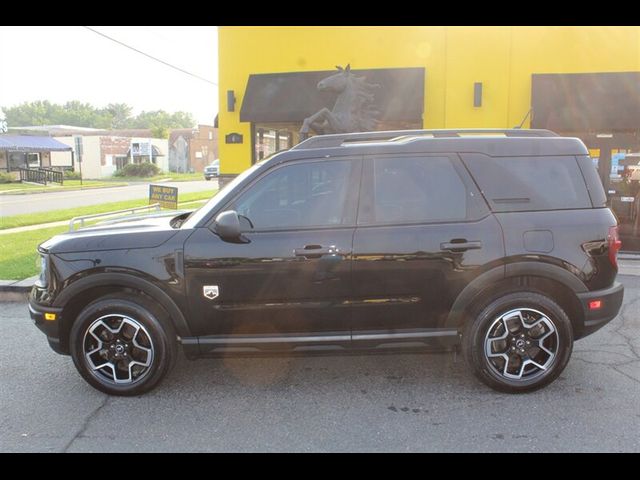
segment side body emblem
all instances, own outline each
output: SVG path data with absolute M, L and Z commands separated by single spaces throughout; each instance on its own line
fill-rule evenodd
M 219 287 L 216 285 L 206 285 L 204 286 L 203 287 L 203 294 L 205 298 L 212 300 L 218 297 L 219 295 Z

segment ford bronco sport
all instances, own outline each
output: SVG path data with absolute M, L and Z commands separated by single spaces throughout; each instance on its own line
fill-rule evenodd
M 623 299 L 623 286 L 616 281 L 619 242 L 616 219 L 607 205 L 604 190 L 584 144 L 577 138 L 564 138 L 546 130 L 421 130 L 316 136 L 247 169 L 197 211 L 125 219 L 114 224 L 92 226 L 53 237 L 39 246 L 42 272 L 30 295 L 30 315 L 57 353 L 70 355 L 81 375 L 95 388 L 113 395 L 136 395 L 152 389 L 168 373 L 180 344 L 189 358 L 213 355 L 315 352 L 414 351 L 429 347 L 448 350 L 460 348 L 475 375 L 492 388 L 512 393 L 534 390 L 553 382 L 567 365 L 574 340 L 594 332 L 617 315 Z

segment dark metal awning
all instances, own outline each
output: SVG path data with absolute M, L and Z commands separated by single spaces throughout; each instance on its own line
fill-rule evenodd
M 335 93 L 318 91 L 317 86 L 319 81 L 338 72 L 337 71 L 319 71 L 261 74 L 250 75 L 240 111 L 240 120 L 244 122 L 300 122 L 324 107 L 331 109 L 337 97 Z M 381 113 L 380 120 L 395 121 L 423 121 L 425 68 L 389 68 L 383 69 L 351 70 L 354 74 L 365 77 L 367 82 L 381 85 L 375 92 L 374 104 Z
M 619 132 L 640 130 L 640 72 L 607 72 L 605 73 L 537 74 L 532 75 L 532 128 L 541 128 L 561 132 Z
M 72 147 L 64 144 L 50 137 L 46 137 L 22 135 L 2 135 L 0 138 L 0 150 L 4 150 L 28 152 L 55 151 L 71 151 Z

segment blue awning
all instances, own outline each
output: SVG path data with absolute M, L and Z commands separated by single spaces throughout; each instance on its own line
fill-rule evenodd
M 25 152 L 56 151 L 71 151 L 73 148 L 50 137 L 22 135 L 0 135 L 0 150 L 20 151 Z

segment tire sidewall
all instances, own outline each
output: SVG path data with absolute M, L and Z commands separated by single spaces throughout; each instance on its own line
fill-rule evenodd
M 73 325 L 70 334 L 71 355 L 76 368 L 85 380 L 95 388 L 107 394 L 127 396 L 141 394 L 150 390 L 161 380 L 172 363 L 172 349 L 165 329 L 157 317 L 147 305 L 139 301 L 132 301 L 131 299 L 114 297 L 97 300 L 86 307 L 80 314 Z M 142 379 L 131 384 L 119 385 L 103 381 L 91 372 L 84 356 L 84 349 L 83 345 L 86 332 L 90 326 L 96 319 L 109 314 L 126 315 L 145 327 L 153 343 L 153 358 L 150 370 Z
M 557 378 L 567 365 L 572 351 L 573 341 L 573 333 L 570 320 L 562 308 L 550 298 L 542 294 L 529 292 L 515 292 L 500 297 L 492 301 L 482 309 L 466 330 L 463 341 L 463 352 L 474 372 L 483 382 L 495 389 L 510 393 L 515 393 L 531 391 L 544 387 Z M 555 358 L 546 372 L 535 378 L 523 380 L 514 380 L 503 377 L 492 368 L 485 354 L 484 345 L 486 335 L 493 322 L 500 316 L 516 308 L 529 308 L 540 311 L 548 317 L 556 329 L 558 336 L 558 346 Z

